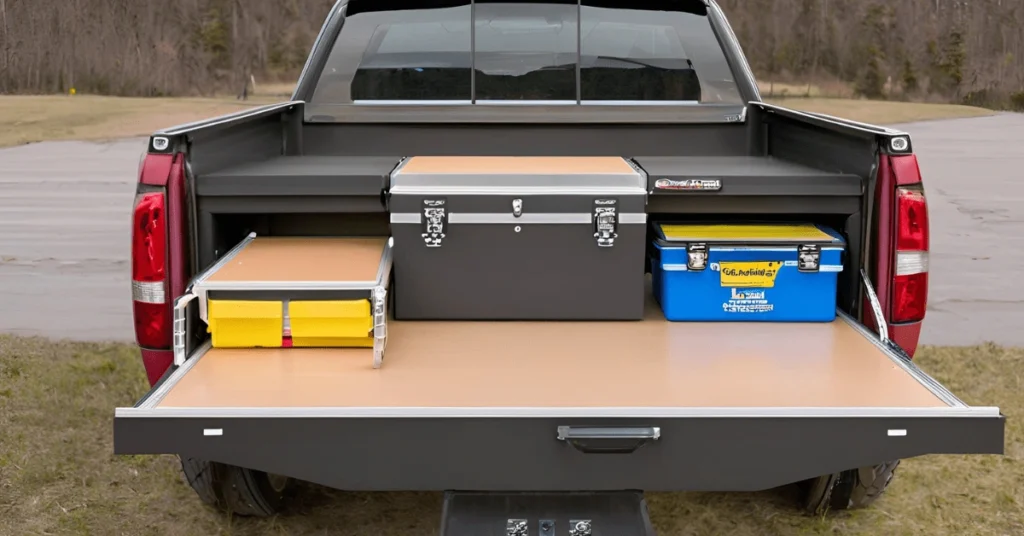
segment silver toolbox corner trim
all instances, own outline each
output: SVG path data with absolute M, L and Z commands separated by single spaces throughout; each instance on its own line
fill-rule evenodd
M 579 224 L 588 225 L 593 222 L 593 215 L 589 213 L 525 213 L 517 217 L 511 213 L 457 213 L 451 212 L 448 217 L 448 223 L 453 224 L 504 224 L 513 225 L 536 224 Z M 420 224 L 422 220 L 422 215 L 418 213 L 392 213 L 389 220 L 393 224 Z M 646 224 L 648 216 L 646 213 L 623 213 L 618 216 L 618 224 Z

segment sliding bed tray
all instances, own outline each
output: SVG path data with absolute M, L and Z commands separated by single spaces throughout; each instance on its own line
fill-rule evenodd
M 276 309 L 277 346 L 299 345 L 289 313 L 297 305 L 303 305 L 305 309 L 316 308 L 314 315 L 322 314 L 324 307 L 362 305 L 366 319 L 365 344 L 371 346 L 373 367 L 381 367 L 387 342 L 387 294 L 391 278 L 393 241 L 388 237 L 349 238 L 327 237 L 258 237 L 252 232 L 208 269 L 196 277 L 185 295 L 176 300 L 174 308 L 174 364 L 179 366 L 185 363 L 188 325 L 187 308 L 193 300 L 198 301 L 198 317 L 204 324 L 213 326 L 211 309 L 214 304 L 265 304 Z M 329 340 L 311 332 L 304 335 L 314 344 L 319 340 Z M 253 324 L 254 317 L 243 313 L 243 318 Z
M 370 349 L 196 349 L 185 362 L 174 368 L 134 407 L 115 410 L 115 451 L 120 454 L 172 453 L 250 468 L 350 490 L 596 491 L 619 490 L 761 490 L 822 475 L 926 454 L 1002 453 L 1004 420 L 997 407 L 969 407 L 917 367 L 891 343 L 878 337 L 844 314 L 830 324 L 738 324 L 668 323 L 650 297 L 644 322 L 389 322 L 388 366 L 375 371 L 367 365 Z
M 369 196 L 379 198 L 382 192 L 386 190 L 391 173 L 402 159 L 398 157 L 312 156 L 281 156 L 262 161 L 250 162 L 209 173 L 197 177 L 197 195 L 202 196 L 291 196 Z

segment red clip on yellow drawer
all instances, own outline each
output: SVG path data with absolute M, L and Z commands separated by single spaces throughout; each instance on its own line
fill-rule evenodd
M 283 337 L 283 302 L 277 301 L 208 300 L 209 329 L 214 347 L 226 348 L 281 347 Z
M 373 347 L 373 321 L 369 299 L 345 301 L 291 301 L 288 305 L 292 342 L 295 347 Z

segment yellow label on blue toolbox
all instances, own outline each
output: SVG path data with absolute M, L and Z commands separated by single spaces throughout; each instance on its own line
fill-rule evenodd
M 799 223 L 795 224 L 655 224 L 656 239 L 652 249 L 652 270 L 655 294 L 667 319 L 671 321 L 768 321 L 825 322 L 835 320 L 837 277 L 842 270 L 845 242 L 841 234 L 827 227 Z
M 774 287 L 777 276 L 784 263 L 780 260 L 773 262 L 720 262 L 720 285 L 724 287 L 752 288 L 770 288 Z

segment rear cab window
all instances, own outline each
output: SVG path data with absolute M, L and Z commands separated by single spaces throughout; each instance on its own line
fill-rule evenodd
M 430 0 L 412 4 L 399 0 L 350 0 L 343 26 L 333 46 L 310 102 L 314 104 L 603 104 L 743 104 L 737 85 L 701 0 L 618 1 L 592 0 L 553 0 L 545 2 Z

